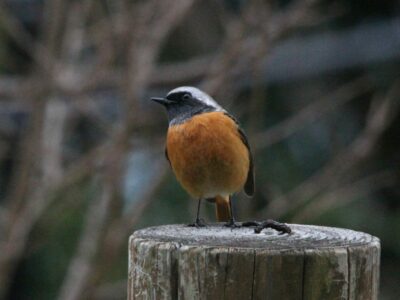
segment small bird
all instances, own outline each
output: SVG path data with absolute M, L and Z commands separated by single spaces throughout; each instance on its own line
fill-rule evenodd
M 254 192 L 254 174 L 253 159 L 247 137 L 234 117 L 224 109 L 210 96 L 204 92 L 194 87 L 183 86 L 172 90 L 163 98 L 150 98 L 156 102 L 163 105 L 167 110 L 169 122 L 165 153 L 168 160 L 177 179 L 188 193 L 194 198 L 198 200 L 197 215 L 195 222 L 191 226 L 201 227 L 206 225 L 199 217 L 201 201 L 205 199 L 216 204 L 216 212 L 217 220 L 227 222 L 226 225 L 232 227 L 238 227 L 235 220 L 231 198 L 233 194 L 243 189 L 248 196 L 252 196 Z

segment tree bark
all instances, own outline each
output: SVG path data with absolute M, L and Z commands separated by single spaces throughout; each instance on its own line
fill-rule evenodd
M 306 300 L 321 299 L 361 299 L 365 300 L 378 298 L 380 252 L 380 240 L 368 234 L 345 229 L 302 225 L 290 225 L 293 233 L 281 235 L 269 228 L 256 235 L 251 228 L 229 229 L 217 223 L 204 228 L 193 228 L 182 225 L 170 225 L 148 228 L 136 231 L 130 238 L 129 261 L 128 299 L 267 299 Z

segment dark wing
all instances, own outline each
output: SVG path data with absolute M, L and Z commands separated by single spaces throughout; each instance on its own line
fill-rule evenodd
M 238 131 L 242 141 L 245 145 L 247 147 L 249 155 L 249 161 L 250 163 L 246 181 L 244 188 L 245 193 L 249 196 L 253 196 L 254 194 L 255 189 L 254 178 L 254 169 L 253 158 L 248 140 L 246 135 L 240 126 L 238 122 L 233 116 L 226 112 L 225 114 L 232 119 L 236 123 L 238 127 Z
M 165 149 L 165 156 L 168 161 L 171 167 L 171 163 L 168 156 L 168 152 L 166 146 Z
M 243 142 L 246 146 L 248 150 L 249 154 L 249 161 L 250 163 L 246 181 L 244 188 L 245 193 L 249 196 L 253 196 L 255 188 L 254 179 L 254 170 L 253 159 L 249 143 L 248 142 L 247 137 L 244 132 L 239 126 L 238 129 L 241 138 Z

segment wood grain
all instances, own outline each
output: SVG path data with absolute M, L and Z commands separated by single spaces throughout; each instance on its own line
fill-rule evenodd
M 294 233 L 281 235 L 269 229 L 257 234 L 250 228 L 228 229 L 219 224 L 213 224 L 205 228 L 190 228 L 184 225 L 170 225 L 148 228 L 136 231 L 130 238 L 129 253 L 128 299 L 265 299 L 269 300 L 280 299 L 312 300 L 317 299 L 378 299 L 380 248 L 379 239 L 368 234 L 345 229 L 291 224 Z

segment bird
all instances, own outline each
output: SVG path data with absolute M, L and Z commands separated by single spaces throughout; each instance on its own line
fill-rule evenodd
M 231 227 L 239 227 L 235 217 L 232 202 L 232 196 L 242 190 L 249 196 L 253 196 L 255 188 L 254 179 L 254 167 L 253 158 L 247 136 L 236 119 L 221 106 L 208 94 L 195 87 L 187 86 L 182 86 L 169 91 L 165 97 L 153 97 L 152 100 L 164 106 L 167 112 L 169 123 L 166 140 L 165 155 L 177 179 L 191 197 L 198 200 L 196 219 L 190 226 L 201 227 L 205 226 L 204 220 L 200 218 L 200 210 L 202 199 L 216 204 L 216 217 L 219 222 L 226 222 L 225 225 Z

